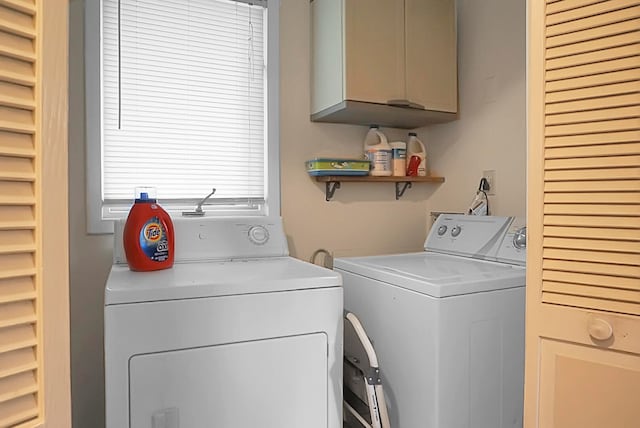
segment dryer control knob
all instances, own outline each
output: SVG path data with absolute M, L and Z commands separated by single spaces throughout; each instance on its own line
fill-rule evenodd
M 456 236 L 460 235 L 462 229 L 461 226 L 457 225 L 451 231 L 451 235 L 454 237 L 458 237 Z
M 269 234 L 267 229 L 263 226 L 254 226 L 249 229 L 248 235 L 249 239 L 252 243 L 258 245 L 262 245 L 266 243 L 269 239 Z
M 522 250 L 522 249 L 526 249 L 526 227 L 522 227 L 515 232 L 513 239 L 513 244 L 515 248 Z
M 447 226 L 446 225 L 442 225 L 438 228 L 437 233 L 440 237 L 441 236 L 445 234 L 447 230 Z

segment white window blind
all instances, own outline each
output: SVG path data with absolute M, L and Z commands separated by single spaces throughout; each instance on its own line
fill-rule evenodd
M 184 206 L 198 200 L 216 187 L 215 199 L 219 203 L 252 207 L 263 204 L 266 197 L 267 161 L 265 108 L 266 102 L 266 12 L 264 7 L 243 2 L 222 0 L 103 0 L 102 23 L 102 184 L 103 216 L 109 217 L 109 206 L 115 211 L 132 202 L 134 187 L 144 185 L 157 187 L 159 201 L 164 205 Z

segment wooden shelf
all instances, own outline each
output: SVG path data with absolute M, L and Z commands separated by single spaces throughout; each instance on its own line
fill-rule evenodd
M 319 176 L 315 177 L 316 181 L 325 183 L 325 197 L 326 201 L 330 201 L 334 195 L 336 189 L 340 188 L 342 182 L 391 182 L 395 183 L 396 193 L 396 200 L 400 199 L 403 195 L 407 188 L 411 188 L 414 182 L 442 183 L 445 181 L 444 177 L 430 176 L 354 176 L 332 175 L 330 176 Z

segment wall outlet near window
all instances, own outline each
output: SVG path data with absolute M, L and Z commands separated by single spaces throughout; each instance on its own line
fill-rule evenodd
M 496 193 L 496 179 L 495 175 L 496 171 L 494 170 L 487 170 L 483 171 L 482 177 L 485 178 L 489 185 L 489 188 L 487 192 L 487 195 L 495 195 Z

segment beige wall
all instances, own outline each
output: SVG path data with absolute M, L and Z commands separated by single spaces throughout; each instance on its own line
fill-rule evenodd
M 339 255 L 366 254 L 420 250 L 423 241 L 426 219 L 426 200 L 437 185 L 424 183 L 414 185 L 400 201 L 395 200 L 395 190 L 393 183 L 343 183 L 332 201 L 325 202 L 324 185 L 311 180 L 304 169 L 304 161 L 319 156 L 362 157 L 362 144 L 367 128 L 360 126 L 313 123 L 309 121 L 310 89 L 310 32 L 309 27 L 310 7 L 308 1 L 284 0 L 282 4 L 281 23 L 281 168 L 282 214 L 291 252 L 296 257 L 307 259 L 316 248 L 325 248 Z M 390 140 L 406 137 L 406 131 L 383 129 Z
M 324 185 L 316 183 L 308 177 L 304 169 L 304 161 L 317 156 L 359 156 L 366 127 L 310 123 L 309 118 L 309 2 L 305 0 L 281 0 L 281 156 L 282 212 L 292 255 L 307 260 L 315 249 L 323 247 L 340 255 L 370 254 L 420 250 L 424 239 L 429 210 L 463 210 L 470 200 L 482 169 L 496 169 L 500 190 L 495 202 L 496 212 L 502 214 L 524 214 L 524 161 L 525 151 L 524 128 L 524 0 L 516 2 L 509 0 L 462 1 L 460 14 L 461 36 L 461 121 L 418 131 L 428 145 L 434 170 L 446 177 L 446 184 L 415 184 L 400 201 L 395 201 L 393 183 L 345 183 L 330 203 L 324 201 Z M 70 138 L 69 157 L 70 197 L 72 388 L 74 426 L 78 428 L 99 428 L 104 426 L 103 337 L 103 288 L 111 263 L 111 235 L 86 235 L 85 182 L 83 44 L 83 0 L 71 0 L 70 21 Z M 491 101 L 481 99 L 484 81 L 473 73 L 478 68 L 495 76 L 496 89 L 490 93 Z M 384 129 L 390 140 L 405 138 L 406 131 Z M 482 17 L 481 22 L 471 22 L 470 17 L 476 15 Z
M 496 196 L 489 196 L 491 212 L 496 215 L 515 215 L 525 218 L 526 189 L 526 0 L 458 0 L 459 89 L 460 119 L 456 122 L 425 128 L 424 133 L 434 172 L 446 176 L 446 182 L 436 190 L 428 202 L 428 209 L 438 211 L 465 211 L 472 199 L 478 186 L 483 170 L 496 170 Z

